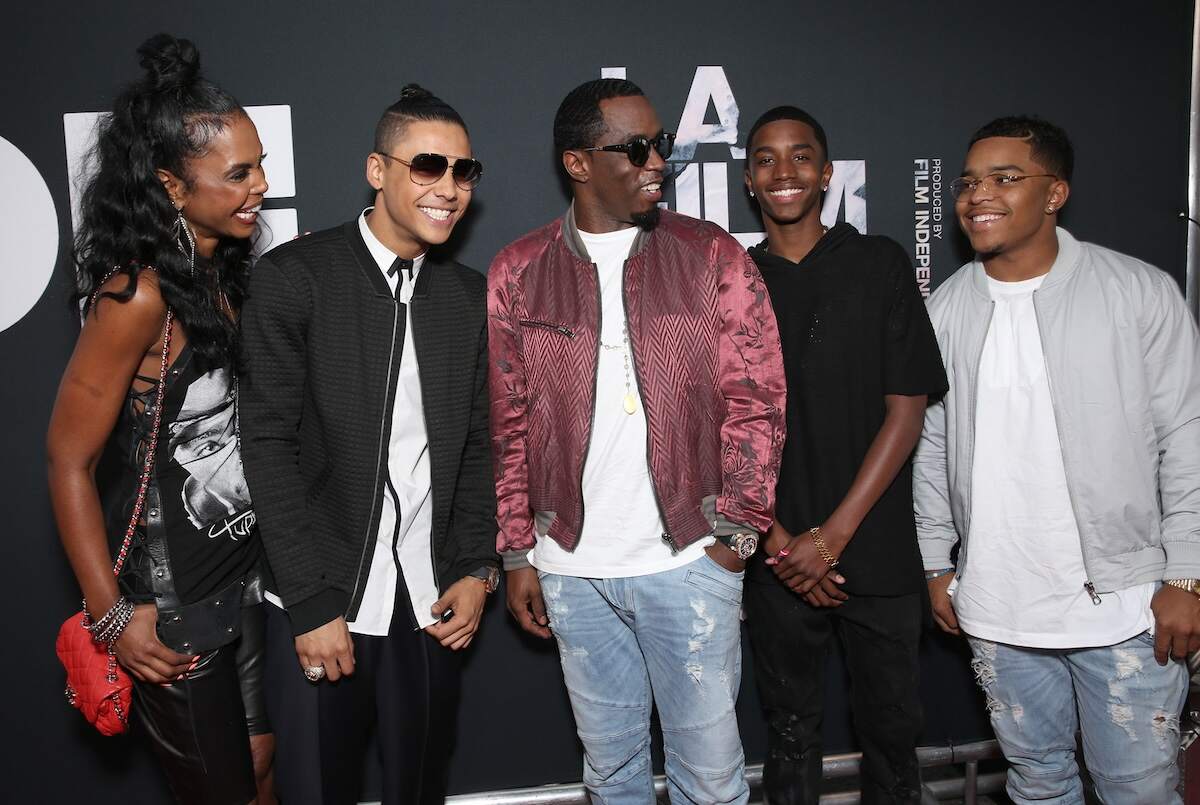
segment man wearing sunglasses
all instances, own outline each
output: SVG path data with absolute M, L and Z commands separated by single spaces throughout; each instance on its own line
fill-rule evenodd
M 242 387 L 242 434 L 248 478 L 272 571 L 275 609 L 269 622 L 267 694 L 279 741 L 275 772 L 284 802 L 358 803 L 366 742 L 373 730 L 379 739 L 384 802 L 440 803 L 444 800 L 463 653 L 475 634 L 487 594 L 495 590 L 499 574 L 494 542 L 494 499 L 488 434 L 485 281 L 480 273 L 435 255 L 465 213 L 482 173 L 460 115 L 429 92 L 410 84 L 380 119 L 365 175 L 375 194 L 374 206 L 342 226 L 300 238 L 269 252 L 256 264 L 242 320 L 246 366 Z
M 544 638 L 555 636 L 585 758 L 583 780 L 596 803 L 647 803 L 654 800 L 649 733 L 652 702 L 660 715 L 671 799 L 678 802 L 745 803 L 749 797 L 734 707 L 740 680 L 740 607 L 744 564 L 772 519 L 774 490 L 784 436 L 784 377 L 775 320 L 758 270 L 742 248 L 717 226 L 658 209 L 672 139 L 639 88 L 625 80 L 601 79 L 583 84 L 565 97 L 554 120 L 555 148 L 569 180 L 574 202 L 563 217 L 510 244 L 494 259 L 488 278 L 490 373 L 500 547 L 505 559 L 509 609 L 526 631 Z
M 1070 192 L 1073 150 L 1064 131 L 1037 118 L 1001 118 L 983 127 L 973 136 L 962 175 L 951 183 L 957 218 L 977 255 L 935 291 L 928 306 L 951 382 L 943 401 L 929 408 L 914 465 L 914 507 L 933 613 L 943 631 L 966 635 L 995 733 L 1009 761 L 1008 793 L 1014 802 L 1084 802 L 1075 754 L 1077 728 L 1099 802 L 1177 803 L 1179 717 L 1188 685 L 1184 656 L 1200 648 L 1200 338 L 1177 285 L 1167 274 L 1130 257 L 1073 238 L 1056 223 Z M 959 543 L 957 566 L 950 563 L 954 544 Z

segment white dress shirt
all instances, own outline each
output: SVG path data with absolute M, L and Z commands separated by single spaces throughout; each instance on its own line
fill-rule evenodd
M 405 333 L 394 402 L 387 460 L 388 473 L 378 531 L 364 594 L 355 619 L 349 623 L 350 632 L 381 636 L 387 634 L 393 615 L 399 568 L 403 570 L 413 611 L 419 627 L 424 628 L 438 621 L 429 610 L 438 597 L 431 550 L 432 505 L 429 448 L 423 409 L 410 301 L 416 279 L 424 262 L 424 254 L 415 258 L 411 280 L 403 270 L 390 277 L 387 272 L 398 257 L 379 241 L 366 223 L 369 207 L 359 218 L 360 233 L 394 294 L 398 283 L 403 283 L 397 299 L 405 306 Z
M 358 217 L 359 230 L 369 251 L 394 294 L 398 283 L 404 283 L 397 298 L 405 307 L 405 334 L 394 403 L 387 460 L 388 476 L 385 483 L 383 506 L 365 590 L 355 619 L 347 624 L 352 633 L 386 637 L 393 616 L 399 568 L 403 569 L 412 608 L 419 627 L 424 628 L 438 621 L 431 613 L 431 606 L 439 599 L 431 549 L 432 510 L 430 462 L 410 304 L 416 279 L 424 261 L 424 254 L 414 259 L 411 279 L 403 270 L 390 277 L 387 272 L 398 257 L 380 242 L 366 223 L 366 215 L 374 208 L 368 208 Z M 282 608 L 280 597 L 268 592 L 266 596 L 271 603 Z

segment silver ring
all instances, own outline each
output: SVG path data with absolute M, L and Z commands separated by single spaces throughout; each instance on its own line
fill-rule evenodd
M 318 682 L 326 677 L 326 670 L 324 664 L 321 665 L 304 667 L 303 673 L 310 682 Z

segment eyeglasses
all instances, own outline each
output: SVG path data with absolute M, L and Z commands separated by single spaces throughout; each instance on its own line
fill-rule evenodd
M 580 149 L 586 151 L 601 151 L 625 153 L 632 164 L 638 167 L 644 166 L 649 159 L 651 148 L 664 160 L 668 159 L 672 153 L 676 134 L 669 132 L 663 132 L 653 138 L 647 138 L 643 136 L 636 137 L 625 143 L 602 146 L 597 146 Z
M 956 178 L 949 183 L 949 188 L 952 195 L 956 199 L 967 193 L 972 193 L 981 188 L 985 190 L 1001 190 L 1011 187 L 1024 180 L 1034 178 L 1048 178 L 1057 179 L 1056 174 L 1036 174 L 1022 175 L 994 173 L 978 179 L 962 177 Z
M 484 170 L 479 160 L 464 158 L 455 159 L 452 166 L 447 156 L 434 153 L 418 153 L 409 161 L 384 153 L 378 152 L 381 157 L 397 161 L 409 168 L 410 179 L 416 184 L 426 186 L 434 184 L 443 177 L 447 169 L 451 167 L 453 182 L 462 190 L 473 190 L 480 182 Z

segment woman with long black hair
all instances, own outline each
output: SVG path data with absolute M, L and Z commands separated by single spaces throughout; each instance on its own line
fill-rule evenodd
M 48 434 L 50 492 L 61 539 L 83 594 L 94 637 L 112 645 L 117 660 L 134 679 L 133 711 L 156 750 L 176 798 L 183 803 L 272 802 L 270 767 L 274 741 L 262 704 L 263 610 L 259 569 L 262 553 L 240 455 L 236 380 L 237 324 L 261 202 L 266 191 L 262 147 L 254 125 L 235 99 L 199 75 L 199 56 L 192 43 L 160 33 L 138 48 L 144 76 L 121 94 L 99 131 L 94 175 L 84 193 L 75 256 L 84 323 L 58 392 Z M 113 577 L 114 556 L 126 554 L 119 577 Z

